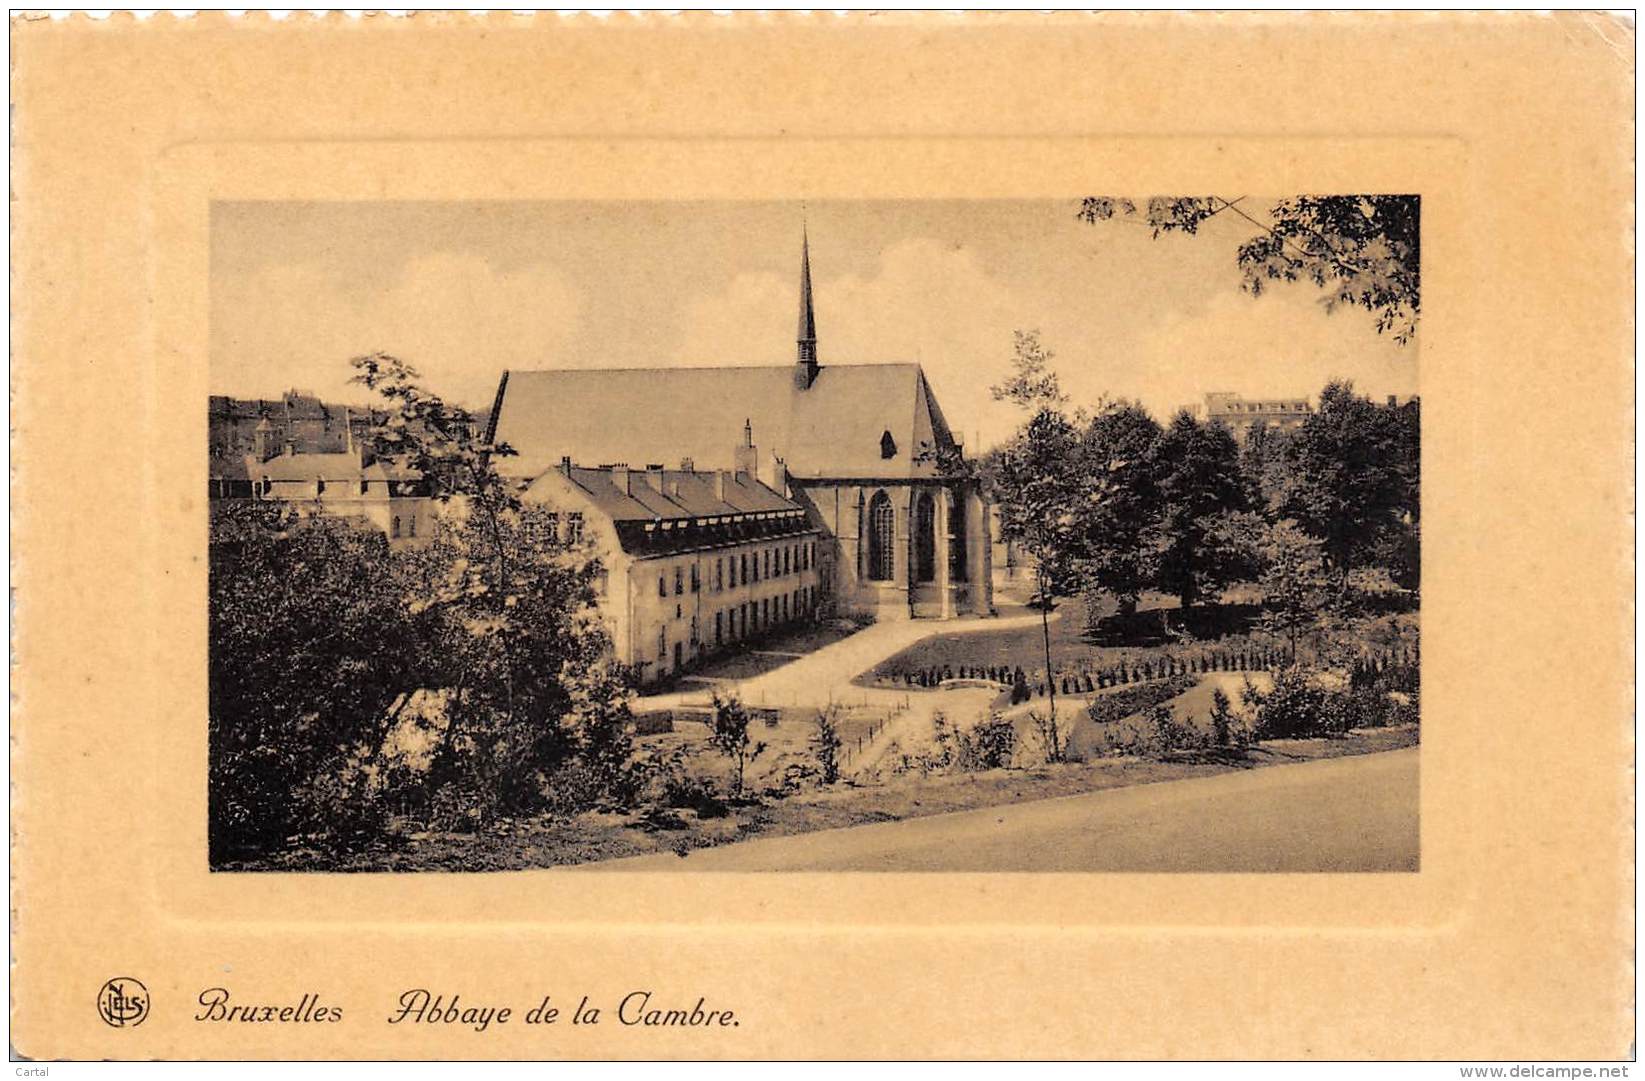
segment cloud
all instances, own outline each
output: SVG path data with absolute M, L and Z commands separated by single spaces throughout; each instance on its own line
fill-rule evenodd
M 1316 395 L 1330 378 L 1351 378 L 1359 391 L 1376 396 L 1416 393 L 1418 342 L 1399 347 L 1388 335 L 1376 335 L 1370 315 L 1362 310 L 1339 310 L 1328 315 L 1319 303 L 1319 290 L 1301 284 L 1278 287 L 1257 297 L 1230 289 L 1221 293 L 1196 313 L 1171 316 L 1139 334 L 1133 346 L 1091 374 L 1096 378 L 1064 380 L 1077 395 L 1094 389 L 1090 384 L 1100 379 L 1110 394 L 1140 398 L 1161 420 L 1182 405 L 1201 402 L 1207 391 L 1230 390 L 1248 397 Z
M 1038 288 L 997 278 L 966 248 L 917 237 L 888 246 L 869 273 L 815 278 L 820 358 L 824 364 L 916 361 L 922 365 L 953 428 L 981 449 L 1007 437 L 1023 418 L 1012 406 L 992 401 L 989 389 L 1008 373 L 1014 330 L 1038 329 L 1073 406 L 1092 406 L 1107 397 L 1137 398 L 1163 421 L 1183 405 L 1201 403 L 1207 391 L 1230 390 L 1249 396 L 1314 396 L 1331 377 L 1351 378 L 1362 392 L 1375 395 L 1416 393 L 1417 344 L 1401 347 L 1374 332 L 1369 314 L 1353 309 L 1326 314 L 1311 286 L 1279 286 L 1257 298 L 1236 289 L 1231 268 L 1204 283 L 1205 293 L 1172 279 L 1174 301 L 1163 316 L 1142 317 L 1133 304 L 1114 301 L 1120 289 L 1150 288 L 1144 268 L 1100 294 L 1092 294 L 1088 271 L 1077 270 L 1069 280 L 1040 274 Z M 770 364 L 791 358 L 797 307 L 797 280 L 760 271 L 736 276 L 725 289 L 686 303 L 671 364 Z
M 969 440 L 980 428 L 985 442 L 1008 432 L 1014 420 L 1010 411 L 991 401 L 987 388 L 1007 371 L 1014 329 L 1031 322 L 1035 306 L 1007 284 L 988 274 L 972 250 L 917 237 L 886 247 L 871 273 L 815 277 L 814 286 L 821 363 L 918 362 L 932 382 L 950 425 Z M 738 274 L 724 290 L 686 303 L 674 361 L 683 364 L 769 364 L 792 357 L 798 306 L 797 279 L 764 272 Z
M 390 351 L 414 363 L 434 391 L 470 406 L 489 406 L 503 368 L 542 366 L 574 339 L 584 305 L 581 291 L 556 267 L 538 264 L 503 271 L 477 255 L 436 252 L 414 258 L 376 278 L 351 279 L 310 262 L 267 267 L 248 275 L 214 283 L 211 387 L 214 392 L 271 396 L 292 385 L 329 399 L 362 400 L 362 390 L 349 384 L 349 357 L 376 350 Z

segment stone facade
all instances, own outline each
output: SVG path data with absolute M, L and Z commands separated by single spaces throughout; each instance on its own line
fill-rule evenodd
M 1204 418 L 1207 422 L 1220 422 L 1241 442 L 1259 424 L 1275 430 L 1291 430 L 1300 426 L 1313 412 L 1308 399 L 1270 399 L 1248 400 L 1233 392 L 1210 392 L 1205 395 Z
M 713 655 L 815 617 L 823 605 L 819 533 L 803 507 L 743 472 L 579 467 L 567 462 L 529 482 L 523 498 L 556 510 L 563 538 L 587 540 L 599 551 L 606 573 L 600 601 L 616 659 L 633 668 L 642 684 L 683 673 Z

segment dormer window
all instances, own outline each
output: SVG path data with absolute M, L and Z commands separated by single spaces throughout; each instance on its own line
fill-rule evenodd
M 880 452 L 882 459 L 891 459 L 895 457 L 898 449 L 895 441 L 889 430 L 885 430 L 882 435 L 880 442 Z

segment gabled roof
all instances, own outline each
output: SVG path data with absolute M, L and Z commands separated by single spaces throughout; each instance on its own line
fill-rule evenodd
M 803 507 L 748 475 L 728 471 L 634 470 L 618 467 L 591 468 L 564 466 L 540 474 L 528 487 L 528 491 L 545 491 L 552 501 L 557 485 L 565 484 L 582 493 L 595 511 L 609 520 L 622 551 L 643 558 L 743 544 L 753 540 L 806 536 L 816 531 Z
M 677 470 L 631 470 L 624 473 L 623 469 L 572 467 L 568 479 L 588 494 L 590 501 L 612 521 L 661 521 L 801 510 L 799 505 L 745 474 L 726 473 L 724 499 L 719 498 L 715 473 Z
M 242 456 L 244 473 L 235 475 L 257 480 L 265 477 L 272 481 L 311 481 L 318 479 L 334 482 L 366 480 L 417 480 L 421 475 L 397 462 L 381 459 L 363 466 L 359 453 L 308 453 L 280 454 L 263 461 L 254 455 Z
M 775 454 L 796 478 L 889 478 L 936 475 L 935 462 L 916 460 L 921 445 L 952 444 L 951 435 L 918 364 L 824 365 L 808 389 L 796 387 L 792 366 L 505 371 L 498 393 L 491 437 L 512 447 L 518 455 L 497 459 L 499 470 L 512 476 L 537 476 L 567 456 L 582 462 L 675 463 L 689 457 L 696 467 L 730 468 L 747 419 L 764 468 Z M 897 452 L 890 460 L 881 456 L 882 436 L 889 431 Z

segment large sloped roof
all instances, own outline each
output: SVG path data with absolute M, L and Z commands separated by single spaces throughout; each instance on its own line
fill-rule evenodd
M 676 464 L 689 457 L 696 468 L 730 469 L 747 420 L 764 466 L 776 454 L 794 477 L 887 478 L 935 475 L 937 466 L 917 455 L 921 445 L 951 444 L 951 436 L 918 364 L 822 366 L 810 388 L 797 388 L 792 366 L 692 368 L 510 371 L 504 374 L 494 415 L 493 438 L 511 446 L 518 455 L 497 460 L 503 473 L 535 477 L 567 456 L 581 463 Z M 882 436 L 889 431 L 897 451 L 892 458 L 881 457 Z

